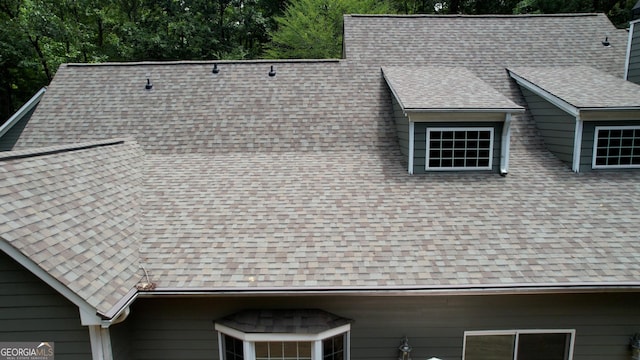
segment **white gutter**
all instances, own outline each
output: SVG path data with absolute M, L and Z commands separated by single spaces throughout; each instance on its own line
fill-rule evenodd
M 501 147 L 500 170 L 500 175 L 504 176 L 508 173 L 510 149 L 510 137 L 511 113 L 506 113 L 502 133 Z
M 409 119 L 409 149 L 408 168 L 408 172 L 411 176 L 413 174 L 414 162 L 414 150 L 415 146 L 414 142 L 415 136 L 415 123 Z
M 0 126 L 0 138 L 6 133 L 27 113 L 35 107 L 40 101 L 40 100 L 46 91 L 46 87 L 43 87 L 28 101 L 9 118 L 5 123 Z
M 578 114 L 576 120 L 574 138 L 573 156 L 572 163 L 572 170 L 578 174 L 580 169 L 581 147 L 582 143 L 583 122 Z
M 406 112 L 421 113 L 502 113 L 506 112 L 517 113 L 523 113 L 525 112 L 524 108 L 518 108 L 405 108 L 402 109 Z
M 276 287 L 262 288 L 226 288 L 208 289 L 204 288 L 187 290 L 180 288 L 157 288 L 152 291 L 139 292 L 139 297 L 186 296 L 229 296 L 246 295 L 263 296 L 267 295 L 282 296 L 286 295 L 297 296 L 302 294 L 309 295 L 360 295 L 383 296 L 412 295 L 480 295 L 503 294 L 538 293 L 567 293 L 600 292 L 608 291 L 613 292 L 626 292 L 631 291 L 640 292 L 640 281 L 631 282 L 587 282 L 565 283 L 540 283 L 536 284 L 524 283 L 500 284 L 438 285 L 391 286 L 353 287 L 290 287 L 280 288 Z

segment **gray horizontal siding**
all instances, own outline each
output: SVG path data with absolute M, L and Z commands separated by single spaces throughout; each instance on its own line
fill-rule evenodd
M 492 171 L 498 173 L 500 166 L 501 140 L 503 123 L 467 122 L 446 122 L 438 123 L 430 122 L 428 123 L 415 123 L 414 132 L 414 174 L 421 174 L 427 172 L 425 168 L 426 160 L 426 140 L 427 128 L 443 128 L 441 127 L 451 128 L 460 127 L 458 128 L 477 127 L 490 127 L 494 128 L 493 150 Z
M 351 360 L 385 360 L 397 358 L 397 349 L 403 336 L 407 336 L 413 349 L 412 358 L 423 359 L 435 356 L 449 360 L 462 358 L 463 331 L 482 330 L 538 329 L 576 329 L 575 360 L 594 360 L 603 358 L 621 360 L 629 358 L 628 337 L 637 331 L 640 320 L 640 309 L 637 305 L 638 294 L 613 293 L 607 294 L 472 296 L 421 296 L 389 297 L 367 296 L 315 296 L 220 298 L 164 298 L 137 299 L 129 318 L 133 353 L 131 359 L 218 359 L 217 336 L 213 328 L 214 320 L 244 309 L 291 308 L 319 308 L 354 320 L 351 333 Z
M 396 99 L 392 96 L 393 117 L 396 128 L 396 133 L 402 156 L 404 154 L 404 159 L 408 159 L 409 149 L 409 128 L 408 119 L 405 115 Z
M 89 332 L 86 327 L 81 326 L 78 308 L 39 279 L 25 269 L 4 253 L 0 251 L 0 341 L 25 341 L 29 342 L 46 341 L 53 341 L 55 345 L 55 359 L 60 360 L 83 360 L 91 358 Z
M 640 126 L 640 119 L 630 119 L 628 120 L 597 122 L 584 122 L 583 127 L 582 142 L 580 162 L 580 172 L 592 171 L 593 150 L 595 135 L 595 128 L 598 126 Z M 600 168 L 598 171 L 602 171 Z M 637 170 L 631 170 L 636 172 Z
M 635 24 L 633 28 L 633 33 L 629 35 L 632 36 L 632 42 L 629 55 L 629 60 L 627 78 L 630 81 L 640 84 L 640 24 Z
M 573 149 L 575 134 L 575 117 L 568 114 L 527 89 L 522 88 L 522 92 L 527 102 L 529 108 L 535 120 L 538 129 L 548 150 L 571 168 L 573 160 Z

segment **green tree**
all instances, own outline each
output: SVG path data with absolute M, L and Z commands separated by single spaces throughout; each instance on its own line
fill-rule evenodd
M 278 28 L 270 33 L 271 42 L 267 47 L 265 55 L 268 58 L 335 58 L 340 57 L 342 47 L 343 15 L 355 13 L 364 14 L 372 14 L 393 13 L 390 3 L 376 0 L 298 0 L 290 4 L 286 9 L 283 15 L 275 18 Z

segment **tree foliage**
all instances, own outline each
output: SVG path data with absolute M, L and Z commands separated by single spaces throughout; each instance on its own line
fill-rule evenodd
M 279 58 L 333 58 L 341 56 L 342 40 L 342 18 L 345 13 L 457 14 L 500 14 L 605 12 L 618 27 L 625 27 L 630 19 L 630 11 L 637 0 L 0 0 L 0 123 L 6 119 L 41 87 L 49 83 L 60 64 L 67 62 L 85 62 L 202 59 L 251 59 L 260 57 Z
M 340 57 L 342 48 L 343 14 L 374 14 L 393 13 L 390 3 L 377 0 L 297 0 L 289 5 L 282 16 L 275 17 L 278 28 L 270 34 L 271 40 L 266 52 L 266 58 L 335 58 Z

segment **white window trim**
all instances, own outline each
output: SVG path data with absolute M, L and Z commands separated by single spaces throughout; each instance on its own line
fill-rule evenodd
M 311 354 L 313 360 L 322 360 L 322 341 L 341 334 L 345 334 L 345 341 L 344 348 L 346 360 L 350 360 L 350 324 L 343 325 L 320 333 L 314 334 L 280 333 L 247 333 L 233 329 L 223 325 L 215 324 L 215 329 L 218 333 L 219 355 L 221 359 L 225 359 L 224 355 L 223 335 L 227 335 L 243 341 L 244 360 L 255 360 L 255 342 L 311 342 L 312 348 Z
M 491 170 L 493 166 L 494 138 L 494 127 L 427 127 L 426 133 L 425 171 L 458 171 L 462 170 L 466 171 L 487 170 Z M 430 155 L 429 157 L 431 135 L 431 131 L 437 131 L 441 132 L 448 131 L 490 131 L 489 162 L 488 166 L 484 167 L 430 167 L 429 164 Z
M 573 360 L 573 356 L 574 350 L 576 329 L 521 329 L 515 330 L 504 330 L 470 331 L 465 331 L 464 334 L 463 347 L 462 360 L 465 360 L 467 341 L 467 336 L 481 336 L 504 335 L 515 335 L 515 340 L 513 360 L 517 360 L 516 358 L 518 350 L 518 342 L 520 334 L 569 334 L 570 336 L 568 356 L 567 360 Z
M 602 130 L 627 130 L 629 129 L 640 130 L 640 126 L 636 125 L 628 125 L 626 126 L 596 126 L 594 132 L 593 146 L 592 153 L 592 169 L 621 169 L 640 168 L 640 165 L 635 165 L 631 164 L 627 165 L 596 165 L 597 144 L 599 131 Z

